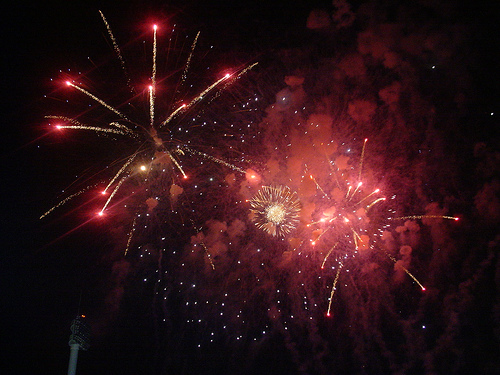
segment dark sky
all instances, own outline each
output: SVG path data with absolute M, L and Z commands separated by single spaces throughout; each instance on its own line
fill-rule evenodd
M 406 7 L 391 1 L 321 2 L 258 1 L 246 6 L 227 1 L 148 2 L 49 2 L 2 6 L 2 90 L 4 183 L 1 256 L 0 371 L 8 374 L 65 373 L 69 356 L 69 323 L 79 311 L 87 315 L 93 330 L 91 349 L 80 355 L 78 373 L 210 374 L 463 373 L 500 373 L 499 227 L 500 223 L 499 140 L 498 128 L 497 15 L 485 2 L 422 2 Z M 193 64 L 194 81 L 204 83 L 203 62 L 216 69 L 259 62 L 259 66 L 232 86 L 222 102 L 202 110 L 206 118 L 227 125 L 233 120 L 247 144 L 223 143 L 237 147 L 248 157 L 237 165 L 257 171 L 262 184 L 289 185 L 301 198 L 303 213 L 296 233 L 281 242 L 252 226 L 246 210 L 232 202 L 251 198 L 259 187 L 232 170 L 203 167 L 194 177 L 205 195 L 202 201 L 187 184 L 176 215 L 156 210 L 153 224 L 137 236 L 130 255 L 122 256 L 131 217 L 122 212 L 112 224 L 89 220 L 86 198 L 61 208 L 41 221 L 38 217 L 54 203 L 84 186 L 77 174 L 88 177 L 111 158 L 123 158 L 121 144 L 95 145 L 93 136 L 62 138 L 49 132 L 44 115 L 72 110 L 53 81 L 71 69 L 81 69 L 91 82 L 103 76 L 103 84 L 121 82 L 105 74 L 115 58 L 98 10 L 103 10 L 124 51 L 136 51 L 148 22 L 177 23 L 179 31 L 192 36 L 201 29 L 200 54 L 213 44 L 215 50 Z M 312 231 L 305 226 L 328 208 L 317 187 L 301 178 L 307 170 L 332 197 L 334 188 L 324 156 L 358 166 L 363 138 L 369 137 L 363 176 L 395 197 L 392 204 L 401 216 L 428 214 L 457 215 L 460 222 L 415 220 L 393 224 L 374 250 L 346 263 L 333 304 L 334 320 L 324 317 L 335 270 L 320 277 L 317 266 L 330 246 L 351 236 L 335 226 L 325 232 L 323 249 L 314 254 L 308 245 L 293 249 L 299 241 L 308 241 Z M 260 98 L 255 111 L 232 117 L 220 116 L 232 100 L 240 105 L 246 97 Z M 200 132 L 200 150 L 215 150 L 218 157 L 234 158 L 234 153 L 205 146 L 220 139 Z M 384 255 L 388 253 L 426 285 L 429 293 L 423 294 L 410 277 Z M 127 61 L 136 73 L 144 70 L 144 55 L 128 52 Z M 216 261 L 213 274 L 204 252 L 193 251 L 203 242 Z M 380 213 L 366 223 L 370 230 L 388 217 Z M 87 113 L 82 119 L 102 119 L 99 110 Z M 219 187 L 200 182 L 213 175 Z M 114 101 L 114 91 L 108 87 L 102 95 Z M 322 143 L 332 140 L 336 146 L 323 149 Z M 99 67 L 93 70 L 87 56 Z

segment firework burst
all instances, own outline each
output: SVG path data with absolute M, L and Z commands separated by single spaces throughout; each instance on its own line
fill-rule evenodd
M 273 236 L 277 236 L 282 237 L 288 234 L 295 229 L 299 221 L 300 207 L 300 203 L 296 193 L 291 191 L 288 187 L 280 186 L 275 187 L 271 186 L 263 186 L 249 202 L 251 207 L 251 219 L 259 229 L 263 230 Z
M 411 250 L 403 238 L 398 249 L 393 238 L 392 231 L 403 231 L 418 224 L 410 224 L 415 220 L 426 220 L 430 223 L 440 220 L 459 220 L 452 216 L 429 213 L 428 215 L 399 215 L 395 208 L 396 195 L 386 196 L 381 188 L 383 184 L 377 182 L 376 173 L 366 162 L 368 138 L 363 140 L 356 158 L 355 147 L 348 146 L 346 142 L 339 144 L 335 142 L 323 143 L 319 146 L 290 143 L 291 153 L 283 157 L 288 160 L 282 174 L 275 174 L 275 179 L 287 181 L 292 188 L 263 186 L 250 201 L 250 218 L 258 228 L 274 236 L 287 237 L 283 254 L 283 261 L 278 267 L 289 265 L 296 285 L 303 285 L 315 300 L 321 294 L 325 299 L 324 308 L 328 317 L 332 316 L 332 303 L 340 286 L 346 284 L 346 274 L 356 290 L 354 276 L 372 266 L 389 261 L 393 264 L 395 274 L 405 273 L 424 292 L 425 287 L 409 269 L 411 265 L 409 254 Z M 291 193 L 293 189 L 298 193 Z
M 363 176 L 363 166 L 366 146 L 368 139 L 364 139 L 359 164 L 356 169 L 340 156 L 334 161 L 328 161 L 329 170 L 328 175 L 320 185 L 312 173 L 308 176 L 315 186 L 316 193 L 313 197 L 316 208 L 312 216 L 316 219 L 305 226 L 310 230 L 305 232 L 309 239 L 309 244 L 313 254 L 318 254 L 322 259 L 320 269 L 332 269 L 335 273 L 330 290 L 326 315 L 331 316 L 332 302 L 343 270 L 349 272 L 351 261 L 359 257 L 366 260 L 369 254 L 380 254 L 394 262 L 396 270 L 402 270 L 425 292 L 425 288 L 421 283 L 396 256 L 390 253 L 384 242 L 390 232 L 390 221 L 402 222 L 408 220 L 426 219 L 431 220 L 458 220 L 458 218 L 445 215 L 420 215 L 396 216 L 396 211 L 389 206 L 388 199 L 382 195 L 381 189 L 373 185 L 372 178 Z M 390 200 L 396 199 L 394 194 Z M 304 253 L 311 254 L 306 249 Z
M 182 160 L 196 157 L 200 160 L 215 163 L 241 173 L 246 172 L 219 154 L 224 154 L 223 143 L 219 138 L 214 146 L 205 146 L 204 150 L 218 150 L 217 156 L 196 149 L 195 142 L 201 139 L 214 139 L 220 132 L 222 137 L 229 138 L 228 131 L 222 132 L 215 131 L 220 125 L 203 117 L 206 112 L 213 112 L 212 102 L 235 85 L 236 81 L 257 64 L 251 64 L 224 72 L 211 83 L 201 87 L 197 92 L 186 88 L 187 94 L 182 94 L 194 56 L 200 33 L 193 40 L 183 68 L 167 73 L 161 78 L 159 67 L 169 65 L 159 58 L 157 34 L 160 30 L 157 25 L 153 25 L 150 46 L 150 70 L 147 85 L 134 85 L 121 50 L 106 18 L 100 13 L 125 79 L 121 85 L 112 84 L 115 89 L 128 92 L 129 98 L 117 105 L 95 93 L 85 76 L 76 78 L 70 77 L 65 80 L 65 86 L 76 91 L 81 97 L 90 99 L 90 109 L 76 116 L 50 115 L 46 116 L 54 130 L 60 132 L 71 130 L 89 132 L 109 138 L 118 146 L 119 158 L 108 170 L 114 170 L 113 174 L 104 182 L 105 186 L 100 192 L 104 200 L 97 214 L 102 217 L 119 202 L 123 201 L 141 192 L 141 202 L 137 205 L 129 204 L 135 216 L 127 244 L 128 251 L 141 209 L 149 215 L 163 201 L 167 201 L 172 209 L 178 196 L 186 191 L 182 181 L 189 178 Z M 89 186 L 65 198 L 39 217 L 43 218 L 72 199 L 89 190 Z M 170 80 L 175 81 L 173 90 L 167 90 Z M 206 137 L 200 135 L 214 124 Z M 125 189 L 130 181 L 131 188 Z

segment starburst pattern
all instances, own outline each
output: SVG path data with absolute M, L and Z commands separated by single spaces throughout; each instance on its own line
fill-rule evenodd
M 132 209 L 133 220 L 125 252 L 129 249 L 140 217 L 149 215 L 161 205 L 174 207 L 177 199 L 186 189 L 184 180 L 189 180 L 183 160 L 196 158 L 202 162 L 212 162 L 234 171 L 244 174 L 245 170 L 219 155 L 225 153 L 223 139 L 234 135 L 219 125 L 206 114 L 220 96 L 232 88 L 241 77 L 254 67 L 256 63 L 243 66 L 221 73 L 213 82 L 203 86 L 195 92 L 189 87 L 183 95 L 182 90 L 186 85 L 200 34 L 194 38 L 182 69 L 165 73 L 165 77 L 160 77 L 157 33 L 161 30 L 156 24 L 152 26 L 152 36 L 150 40 L 150 69 L 147 85 L 134 83 L 130 76 L 124 56 L 104 15 L 100 12 L 125 80 L 112 86 L 116 91 L 109 100 L 94 92 L 87 76 L 70 76 L 64 81 L 67 88 L 75 90 L 81 99 L 90 99 L 89 109 L 75 116 L 47 115 L 51 127 L 58 132 L 73 131 L 88 132 L 111 139 L 118 154 L 118 160 L 97 175 L 112 172 L 111 177 L 105 177 L 105 186 L 99 192 L 104 201 L 97 212 L 98 216 L 105 216 L 107 212 L 117 211 L 116 204 L 124 205 Z M 65 197 L 41 216 L 43 218 L 71 200 L 99 184 L 93 182 L 79 191 Z M 112 103 L 113 97 L 128 92 L 128 98 L 118 106 Z M 200 144 L 202 138 L 204 146 L 203 150 L 217 150 L 218 156 L 196 149 L 197 140 Z M 166 89 L 172 80 L 176 88 L 171 92 Z M 131 196 L 139 197 L 136 204 L 130 202 Z M 235 149 L 231 146 L 227 148 L 232 153 Z M 169 61 L 161 60 L 163 67 Z
M 296 193 L 291 191 L 287 186 L 263 186 L 249 202 L 251 207 L 252 220 L 259 229 L 263 230 L 273 236 L 284 236 L 292 231 L 297 226 L 300 210 L 300 203 Z

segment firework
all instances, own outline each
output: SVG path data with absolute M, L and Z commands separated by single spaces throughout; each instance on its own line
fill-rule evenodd
M 271 186 L 263 186 L 249 202 L 251 207 L 252 220 L 259 229 L 263 230 L 273 236 L 284 236 L 292 231 L 297 225 L 301 206 L 296 193 L 291 191 L 288 187 L 280 186 L 275 187 Z
M 325 247 L 329 249 L 323 257 L 321 264 L 321 270 L 329 263 L 333 264 L 330 269 L 336 269 L 333 283 L 328 300 L 327 316 L 331 316 L 332 302 L 342 270 L 349 271 L 349 261 L 354 259 L 369 250 L 373 253 L 383 253 L 401 269 L 424 291 L 426 290 L 420 281 L 392 255 L 388 253 L 380 239 L 389 226 L 387 221 L 395 221 L 425 219 L 458 220 L 457 217 L 442 215 L 411 215 L 398 217 L 393 215 L 394 211 L 386 208 L 376 208 L 387 201 L 378 187 L 371 187 L 372 183 L 362 175 L 362 171 L 367 139 L 363 143 L 358 169 L 350 167 L 345 163 L 329 162 L 331 172 L 322 185 L 311 173 L 309 177 L 316 187 L 317 193 L 314 197 L 318 209 L 315 213 L 317 219 L 307 224 L 310 231 L 308 243 L 322 255 Z
M 177 83 L 177 88 L 170 99 L 159 96 L 159 90 L 164 88 L 166 79 L 176 74 L 169 73 L 167 78 L 160 79 L 157 32 L 160 30 L 157 24 L 152 26 L 151 59 L 151 67 L 148 77 L 149 84 L 146 89 L 133 85 L 123 55 L 109 24 L 101 11 L 100 14 L 126 80 L 123 85 L 132 96 L 127 100 L 128 105 L 113 105 L 111 100 L 105 100 L 100 95 L 93 93 L 83 79 L 70 78 L 65 81 L 66 87 L 73 89 L 96 104 L 96 109 L 86 114 L 86 120 L 69 116 L 53 115 L 45 116 L 57 131 L 75 130 L 93 133 L 111 138 L 119 145 L 119 162 L 114 163 L 114 173 L 107 179 L 106 186 L 102 193 L 106 198 L 98 213 L 100 217 L 112 207 L 120 192 L 126 186 L 128 181 L 134 181 L 132 185 L 147 184 L 142 190 L 146 195 L 146 203 L 154 199 L 155 206 L 148 204 L 149 210 L 155 207 L 160 200 L 165 200 L 165 192 L 170 190 L 164 186 L 177 186 L 173 202 L 183 189 L 177 181 L 187 179 L 188 176 L 181 160 L 183 156 L 196 157 L 225 166 L 244 174 L 245 170 L 240 168 L 221 157 L 196 150 L 193 146 L 192 128 L 202 128 L 206 122 L 198 123 L 205 108 L 198 105 L 203 101 L 209 105 L 240 78 L 244 74 L 254 67 L 255 63 L 235 69 L 230 73 L 225 72 L 213 82 L 203 87 L 194 93 L 186 93 L 183 99 L 179 98 L 182 86 L 185 84 L 200 34 L 195 37 Z M 89 190 L 88 186 L 65 198 L 43 214 L 42 218 L 72 199 Z M 130 248 L 132 236 L 138 224 L 136 216 L 129 234 L 126 251 Z M 123 155 L 125 147 L 130 150 L 129 154 Z M 135 192 L 128 192 L 129 196 Z M 95 111 L 99 112 L 92 117 Z

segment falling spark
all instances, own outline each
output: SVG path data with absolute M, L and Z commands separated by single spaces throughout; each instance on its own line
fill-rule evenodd
M 384 197 L 380 197 L 382 198 L 379 198 L 375 200 L 366 206 L 366 210 L 368 211 L 372 206 L 379 202 L 384 201 L 387 199 Z
M 362 186 L 362 182 L 359 182 L 353 192 L 350 198 L 349 197 L 349 201 L 351 200 L 358 191 L 361 186 Z
M 329 299 L 327 313 L 326 312 L 327 317 L 330 317 L 331 315 L 331 309 L 334 293 L 335 295 L 336 287 L 343 265 L 342 263 L 339 263 L 339 268 L 338 268 L 333 282 Z
M 368 138 L 365 138 L 362 149 L 360 161 L 360 165 L 359 169 L 358 180 L 361 180 L 362 171 L 364 158 L 366 144 L 368 140 Z
M 161 123 L 159 127 L 165 126 L 167 124 L 182 110 L 188 109 L 186 104 L 183 104 L 180 106 L 175 110 Z
M 460 219 L 457 217 L 442 215 L 409 215 L 411 216 L 406 216 L 391 218 L 387 218 L 390 220 L 414 220 L 430 218 L 433 219 L 442 219 L 458 221 Z
M 380 189 L 375 189 L 374 191 L 366 196 L 356 203 L 356 205 L 360 205 L 359 204 L 367 199 L 373 195 L 379 193 L 380 191 Z M 378 198 L 381 200 L 385 200 L 385 198 Z
M 117 109 L 106 103 L 106 102 L 92 94 L 86 90 L 75 84 L 69 81 L 65 81 L 67 85 L 73 87 L 86 95 L 94 100 L 100 104 L 104 107 L 120 116 L 121 117 L 125 120 L 129 121 L 126 116 Z
M 57 124 L 56 127 L 58 129 L 69 129 L 88 130 L 96 132 L 110 133 L 122 135 L 129 136 L 133 137 L 134 135 L 132 131 L 127 127 L 125 125 L 121 125 L 115 122 L 109 124 L 116 127 L 119 129 L 97 127 L 93 126 L 89 126 L 81 123 L 74 119 L 69 118 L 64 116 L 59 116 L 49 115 L 44 118 L 51 119 L 58 119 L 75 125 L 65 125 Z
M 124 252 L 124 256 L 126 256 L 130 248 L 131 242 L 132 244 L 133 235 L 136 229 L 137 216 L 136 216 L 133 221 L 131 230 L 130 231 L 128 235 L 126 247 Z
M 323 189 L 318 183 L 312 174 L 311 176 L 310 174 L 311 181 L 312 179 L 318 189 L 322 192 L 325 197 L 329 198 L 328 194 L 326 194 L 326 193 Z
M 181 82 L 184 82 L 187 78 L 187 74 L 190 67 L 191 62 L 195 49 L 200 33 L 201 32 L 198 32 L 192 44 L 190 52 L 181 78 Z
M 128 177 L 129 176 L 124 176 L 118 183 L 110 195 L 108 199 L 104 205 L 100 212 L 102 214 L 106 209 L 109 204 L 117 192 Z
M 206 159 L 210 160 L 223 165 L 230 168 L 243 174 L 247 173 L 244 169 L 240 168 L 237 166 L 226 161 L 196 150 L 191 149 L 187 146 L 183 146 L 180 150 L 184 150 L 192 154 L 195 154 L 201 156 Z
M 56 128 L 59 129 L 71 129 L 88 130 L 97 132 L 112 133 L 116 134 L 125 135 L 126 134 L 121 131 L 113 129 L 103 128 L 90 126 L 76 125 L 57 125 Z
M 169 157 L 173 162 L 182 174 L 184 178 L 187 178 L 187 176 L 182 167 L 173 155 L 168 151 L 166 151 L 166 152 Z
M 121 53 L 121 51 L 112 31 L 103 13 L 99 10 L 99 12 L 107 29 L 108 34 L 112 42 L 113 46 L 113 48 L 120 62 L 123 71 L 127 80 L 127 84 L 133 93 L 134 91 L 132 87 L 130 78 L 127 71 L 125 62 Z
M 132 162 L 135 159 L 136 155 L 137 154 L 133 154 L 125 163 L 121 168 L 110 181 L 104 190 L 103 193 L 106 193 L 107 191 L 114 183 L 118 178 L 126 169 Z
M 149 88 L 149 93 L 150 111 L 150 125 L 152 129 L 154 125 L 154 90 L 153 85 L 150 85 Z
M 323 260 L 321 267 L 321 269 L 324 269 L 324 266 L 328 258 L 332 252 L 338 244 L 338 242 L 333 246 L 332 247 L 326 255 Z
M 149 86 L 150 108 L 150 125 L 152 129 L 154 125 L 155 94 L 156 88 L 156 80 L 157 66 L 156 68 L 157 62 L 157 25 L 153 25 L 153 60 L 152 75 L 151 80 L 152 84 Z
M 213 262 L 212 257 L 209 250 L 203 241 L 200 242 L 200 243 L 204 249 L 204 251 L 211 266 L 213 270 L 215 270 L 215 266 Z M 194 221 L 192 219 L 191 221 L 193 227 L 198 235 L 200 233 L 200 231 L 195 225 Z
M 204 242 L 201 242 L 202 247 L 203 247 L 208 260 L 213 270 L 215 270 L 215 266 L 212 260 L 211 254 L 210 253 L 207 247 Z
M 88 190 L 91 187 L 87 187 L 87 188 L 81 190 L 67 197 L 58 203 L 43 214 L 38 218 L 41 219 L 42 219 L 48 215 L 57 208 L 65 204 L 72 199 L 78 196 Z
M 397 260 L 391 255 L 387 253 L 386 254 L 390 260 L 391 259 L 397 266 L 402 268 L 409 277 L 410 277 L 418 284 L 422 291 L 425 291 L 426 289 L 414 275 L 405 267 L 399 263 L 397 263 Z

